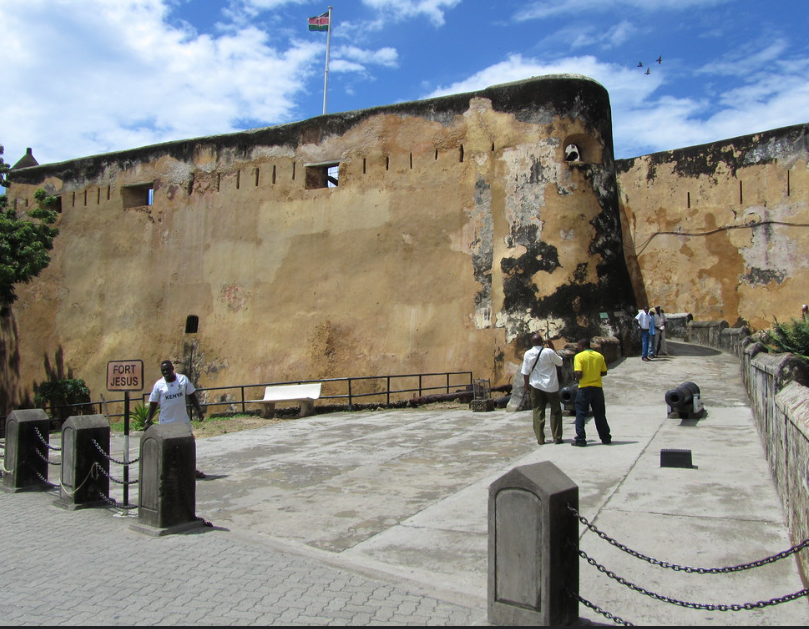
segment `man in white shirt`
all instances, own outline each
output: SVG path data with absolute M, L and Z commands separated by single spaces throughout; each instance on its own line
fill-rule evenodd
M 556 353 L 553 343 L 549 340 L 543 344 L 543 337 L 537 333 L 532 336 L 532 348 L 525 353 L 521 372 L 524 378 L 525 391 L 530 391 L 533 413 L 533 426 L 538 444 L 543 445 L 545 441 L 544 431 L 545 421 L 545 407 L 549 403 L 551 411 L 551 431 L 554 443 L 558 444 L 562 443 L 562 415 L 557 368 L 563 365 L 563 358 Z
M 160 407 L 159 424 L 179 422 L 191 423 L 186 408 L 186 397 L 191 401 L 200 416 L 200 420 L 204 419 L 203 412 L 195 392 L 195 388 L 185 375 L 176 373 L 172 361 L 166 360 L 161 363 L 161 372 L 164 377 L 156 381 L 149 399 L 150 404 L 146 422 L 147 426 L 151 424 L 158 407 Z
M 179 422 L 189 424 L 190 430 L 190 418 L 186 409 L 186 398 L 191 401 L 197 412 L 201 422 L 204 418 L 204 414 L 195 392 L 195 388 L 185 375 L 176 373 L 172 361 L 166 360 L 161 363 L 161 372 L 164 376 L 155 382 L 149 400 L 150 404 L 145 424 L 147 428 L 152 424 L 152 420 L 159 406 L 160 410 L 159 423 L 163 424 Z M 196 477 L 201 479 L 207 476 L 202 472 L 196 469 L 195 473 Z
M 642 350 L 642 361 L 649 361 L 653 350 L 650 346 L 650 328 L 652 321 L 648 311 L 648 306 L 644 306 L 635 317 L 641 332 Z

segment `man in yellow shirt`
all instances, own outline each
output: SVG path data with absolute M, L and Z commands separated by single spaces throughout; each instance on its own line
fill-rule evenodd
M 575 403 L 576 413 L 575 428 L 577 433 L 571 445 L 581 447 L 586 446 L 585 419 L 589 409 L 592 409 L 596 428 L 602 443 L 608 446 L 611 442 L 611 436 L 605 413 L 605 404 L 601 378 L 607 374 L 607 367 L 603 355 L 590 348 L 590 339 L 584 338 L 578 342 L 578 352 L 574 358 L 574 377 L 578 382 L 578 390 Z

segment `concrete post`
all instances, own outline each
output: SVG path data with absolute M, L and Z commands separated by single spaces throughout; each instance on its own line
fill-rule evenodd
M 109 470 L 110 428 L 108 418 L 103 415 L 70 416 L 62 426 L 62 457 L 60 496 L 55 505 L 72 510 L 89 507 L 102 506 L 107 503 L 101 496 L 109 496 Z M 104 451 L 101 453 L 95 443 Z
M 138 511 L 138 523 L 131 525 L 133 529 L 150 535 L 157 536 L 183 532 L 203 525 L 195 514 L 195 482 L 196 456 L 195 443 L 190 424 L 179 422 L 152 426 L 141 436 Z
M 6 419 L 6 444 L 3 467 L 3 489 L 12 492 L 47 490 L 53 486 L 48 481 L 48 447 L 42 443 L 43 438 L 47 444 L 49 437 L 49 417 L 43 409 L 13 410 Z
M 578 510 L 578 487 L 551 462 L 544 462 L 515 468 L 489 486 L 489 523 L 488 618 L 491 624 L 508 626 L 550 626 L 569 625 L 578 621 L 578 583 L 579 579 L 578 534 L 578 521 L 567 505 Z

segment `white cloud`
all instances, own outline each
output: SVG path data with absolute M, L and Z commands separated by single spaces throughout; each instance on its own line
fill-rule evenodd
M 444 12 L 460 4 L 461 0 L 362 0 L 364 4 L 380 12 L 382 19 L 399 21 L 416 17 L 425 16 L 437 26 L 444 25 Z
M 646 75 L 639 69 L 602 62 L 591 56 L 571 57 L 546 63 L 512 54 L 504 61 L 486 68 L 463 80 L 431 91 L 425 98 L 479 90 L 494 85 L 527 78 L 552 74 L 577 74 L 590 77 L 603 84 L 610 94 L 616 157 L 628 157 L 699 144 L 805 122 L 805 113 L 809 108 L 809 83 L 805 80 L 809 69 L 809 59 L 793 60 L 787 64 L 789 71 L 756 74 L 745 84 L 728 91 L 714 100 L 696 95 L 686 98 L 658 93 L 666 86 L 666 71 L 664 67 L 655 67 L 651 75 Z M 769 59 L 768 55 L 755 53 L 755 59 Z
M 29 145 L 41 163 L 165 141 L 239 130 L 241 121 L 248 120 L 267 124 L 287 121 L 297 115 L 295 99 L 304 89 L 304 79 L 319 68 L 323 44 L 312 40 L 290 42 L 285 50 L 270 46 L 266 33 L 250 25 L 218 37 L 196 34 L 192 29 L 167 25 L 165 5 L 159 0 L 116 1 L 84 0 L 80 3 L 64 0 L 4 0 L 0 7 L 0 26 L 5 57 L 4 90 L 7 96 L 0 104 L 0 119 L 5 120 L 2 139 L 9 160 L 16 161 Z
M 676 10 L 680 11 L 706 8 L 727 3 L 738 2 L 738 0 L 540 0 L 529 3 L 518 11 L 515 16 L 516 21 L 524 21 L 571 14 L 616 13 L 624 11 L 641 12 L 653 12 L 667 10 Z
M 376 50 L 367 50 L 352 46 L 343 46 L 335 49 L 333 53 L 335 57 L 353 61 L 364 65 L 381 65 L 387 67 L 396 67 L 398 63 L 398 54 L 395 48 L 386 47 Z

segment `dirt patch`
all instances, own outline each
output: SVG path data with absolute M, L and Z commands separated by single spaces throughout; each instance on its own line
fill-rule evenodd
M 217 436 L 230 433 L 261 428 L 290 420 L 278 419 L 264 419 L 254 416 L 235 416 L 231 417 L 219 417 L 207 418 L 202 422 L 196 421 L 192 421 L 192 427 L 195 438 L 200 439 Z

